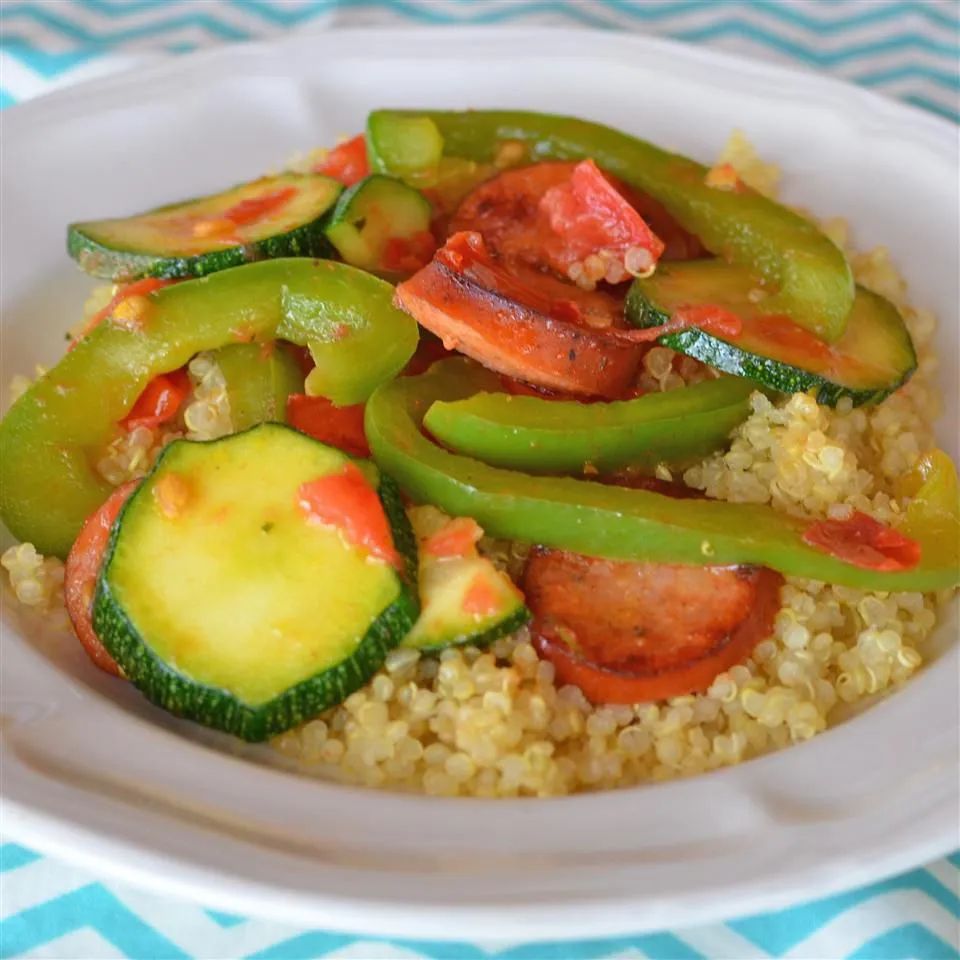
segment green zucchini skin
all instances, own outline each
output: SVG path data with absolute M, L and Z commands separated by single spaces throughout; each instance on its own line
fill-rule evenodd
M 849 398 L 855 406 L 879 403 L 908 381 L 918 366 L 911 338 L 896 308 L 882 297 L 857 286 L 853 312 L 843 337 L 829 347 L 836 355 L 854 360 L 869 348 L 867 337 L 881 332 L 885 338 L 884 347 L 896 353 L 888 376 L 871 383 L 851 375 L 845 380 L 836 373 L 816 371 L 814 362 L 807 368 L 757 352 L 694 327 L 670 333 L 658 338 L 658 343 L 699 360 L 719 370 L 751 380 L 781 393 L 814 392 L 818 403 L 834 407 L 842 398 Z M 629 291 L 625 306 L 626 318 L 636 327 L 658 327 L 670 320 L 670 308 L 657 297 L 658 278 L 656 272 L 652 278 L 634 281 Z M 709 290 L 695 289 L 689 303 L 716 303 L 728 307 L 723 290 L 711 298 Z M 663 266 L 658 272 L 676 274 L 698 270 L 697 261 Z M 728 305 L 736 314 L 750 308 L 738 296 L 738 303 Z M 705 270 L 719 272 L 721 268 L 711 261 Z
M 109 220 L 69 224 L 67 232 L 67 252 L 87 274 L 117 282 L 128 282 L 139 278 L 180 279 L 202 276 L 255 261 L 285 257 L 334 258 L 334 250 L 326 236 L 326 226 L 342 187 L 331 179 L 317 175 L 298 175 L 289 174 L 274 179 L 279 185 L 305 180 L 329 193 L 326 205 L 309 221 L 279 232 L 228 247 L 216 246 L 208 251 L 185 255 L 168 254 L 127 248 L 97 238 L 97 229 Z M 241 184 L 219 194 L 160 207 L 126 219 L 133 221 L 159 214 L 175 213 L 228 196 L 248 186 Z
M 284 234 L 246 245 L 233 247 L 194 256 L 165 258 L 152 255 L 113 250 L 97 242 L 72 226 L 68 235 L 67 251 L 87 274 L 117 282 L 126 282 L 145 277 L 155 277 L 159 279 L 180 279 L 201 277 L 226 269 L 258 261 L 288 257 L 307 257 L 317 259 L 332 259 L 335 254 L 325 234 L 325 217 Z
M 386 274 L 390 272 L 383 262 L 383 258 L 388 239 L 406 239 L 429 230 L 433 212 L 430 202 L 417 190 L 398 179 L 381 174 L 371 174 L 341 194 L 326 226 L 326 237 L 347 264 L 372 272 Z
M 467 555 L 460 557 L 438 558 L 419 549 L 418 578 L 420 616 L 401 645 L 427 653 L 435 652 L 452 646 L 470 645 L 484 647 L 501 637 L 511 634 L 529 622 L 531 615 L 520 594 L 508 576 L 473 548 Z M 431 505 L 412 507 L 409 514 L 414 535 L 425 541 L 452 519 Z M 476 577 L 484 577 L 497 597 L 497 609 L 481 617 L 465 612 L 463 602 Z
M 501 638 L 509 636 L 527 625 L 533 617 L 527 607 L 521 604 L 518 608 L 489 628 L 445 637 L 438 637 L 435 641 L 413 642 L 404 642 L 402 646 L 419 650 L 425 654 L 437 653 L 452 646 L 473 646 L 483 649 Z
M 380 473 L 378 492 L 390 525 L 396 549 L 404 560 L 397 597 L 374 618 L 356 648 L 344 660 L 290 687 L 264 704 L 252 706 L 226 689 L 195 681 L 168 664 L 149 644 L 117 598 L 110 579 L 110 569 L 127 516 L 144 487 L 128 499 L 114 525 L 95 592 L 93 608 L 93 628 L 130 681 L 154 704 L 173 714 L 228 733 L 250 742 L 262 741 L 302 723 L 342 701 L 369 680 L 384 661 L 387 653 L 403 639 L 420 613 L 415 588 L 416 566 L 416 541 L 395 483 Z M 162 453 L 147 480 L 161 469 L 171 450 L 188 441 L 176 441 Z M 267 424 L 252 428 L 244 433 L 267 429 L 289 432 L 303 439 L 309 439 L 281 424 Z M 244 434 L 235 434 L 203 446 L 225 443 Z

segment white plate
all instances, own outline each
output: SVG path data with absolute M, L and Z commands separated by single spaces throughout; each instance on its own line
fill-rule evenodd
M 195 727 L 175 722 L 89 666 L 76 644 L 28 640 L 7 609 L 3 641 L 3 830 L 22 842 L 130 881 L 225 909 L 332 928 L 436 938 L 521 938 L 602 935 L 699 923 L 818 896 L 935 858 L 957 846 L 957 677 L 956 620 L 940 629 L 941 656 L 902 692 L 809 743 L 742 766 L 682 782 L 550 801 L 448 801 L 349 789 L 288 774 L 229 754 Z M 69 90 L 9 111 L 3 115 L 3 378 L 59 354 L 88 285 L 63 254 L 64 223 L 210 191 L 279 164 L 291 154 L 357 129 L 372 106 L 511 106 L 567 112 L 605 121 L 700 157 L 712 158 L 733 126 L 744 127 L 764 155 L 784 164 L 788 199 L 851 220 L 861 244 L 887 243 L 907 272 L 917 301 L 940 312 L 943 368 L 952 406 L 942 428 L 957 454 L 956 131 L 941 121 L 838 83 L 668 43 L 594 32 L 473 30 L 465 31 L 368 31 L 304 35 L 265 45 L 227 48 Z

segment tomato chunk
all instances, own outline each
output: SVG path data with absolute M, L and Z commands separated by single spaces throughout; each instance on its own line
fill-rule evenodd
M 461 204 L 450 224 L 450 232 L 475 231 L 481 233 L 491 249 L 510 263 L 523 262 L 569 279 L 571 267 L 601 249 L 628 249 L 620 245 L 625 237 L 650 235 L 651 252 L 662 242 L 663 259 L 687 259 L 705 254 L 697 238 L 682 229 L 659 202 L 601 172 L 591 160 L 580 164 L 572 162 L 546 162 L 508 170 L 478 186 Z M 603 202 L 597 211 L 591 212 L 593 201 Z M 625 267 L 618 279 L 629 280 Z M 609 233 L 620 228 L 619 241 Z M 574 185 L 574 176 L 579 167 L 583 168 L 579 175 Z
M 497 611 L 500 598 L 498 593 L 491 583 L 489 576 L 483 573 L 478 573 L 473 579 L 469 585 L 462 601 L 462 609 L 466 613 L 479 618 L 491 615 Z
M 473 233 L 453 235 L 429 265 L 396 288 L 396 304 L 442 340 L 446 348 L 459 350 L 498 373 L 539 386 L 580 396 L 619 397 L 633 384 L 645 347 L 616 336 L 607 326 L 614 323 L 617 301 L 603 294 L 585 294 L 568 284 L 558 284 L 570 300 L 558 301 L 553 294 L 557 281 L 546 277 L 550 286 L 539 285 L 539 274 L 516 276 L 491 256 L 479 234 Z M 590 299 L 577 301 L 578 294 Z
M 360 181 L 370 173 L 366 147 L 365 137 L 361 134 L 336 146 L 329 151 L 324 159 L 314 167 L 314 172 L 326 175 L 349 187 Z
M 546 217 L 551 229 L 563 242 L 568 275 L 574 263 L 582 264 L 590 256 L 614 255 L 622 269 L 612 276 L 608 273 L 606 278 L 615 281 L 626 279 L 625 274 L 647 273 L 653 269 L 664 250 L 664 244 L 651 230 L 639 214 L 602 173 L 593 161 L 588 159 L 576 165 L 571 172 L 569 180 L 548 190 L 540 200 L 539 209 Z
M 259 221 L 278 211 L 290 202 L 297 193 L 297 188 L 290 186 L 267 192 L 242 200 L 221 214 L 223 218 L 231 222 L 235 226 L 245 226 Z
M 296 429 L 318 440 L 358 457 L 370 457 L 370 451 L 364 431 L 364 404 L 339 407 L 326 398 L 309 396 L 302 394 L 291 394 L 287 401 L 287 422 Z
M 96 584 L 113 525 L 123 506 L 136 487 L 137 482 L 131 482 L 116 489 L 99 509 L 87 519 L 71 549 L 65 564 L 64 587 L 65 605 L 75 633 L 87 654 L 97 667 L 115 676 L 122 676 L 122 672 L 95 632 L 92 621 L 92 606 Z
M 190 379 L 185 369 L 179 369 L 166 374 L 159 375 L 151 380 L 120 425 L 129 431 L 139 427 L 155 428 L 174 419 L 192 388 Z
M 388 520 L 378 495 L 357 465 L 349 461 L 341 472 L 324 476 L 302 484 L 298 490 L 298 504 L 307 521 L 339 529 L 349 542 L 365 550 L 373 557 L 398 569 L 402 564 L 395 548 Z
M 458 517 L 452 519 L 423 542 L 421 549 L 428 555 L 439 558 L 462 557 L 470 554 L 475 544 L 479 541 L 483 534 L 482 528 L 471 517 Z
M 802 534 L 805 542 L 831 555 L 864 569 L 880 571 L 899 571 L 913 569 L 921 560 L 921 546 L 917 541 L 859 511 L 854 511 L 848 519 L 828 519 L 814 523 Z
M 151 277 L 147 277 L 122 286 L 117 291 L 105 307 L 91 317 L 69 349 L 72 349 L 78 340 L 87 335 L 104 320 L 111 316 L 114 310 L 122 301 L 135 296 L 143 297 L 159 289 L 177 282 L 179 280 L 165 280 Z
M 382 260 L 382 269 L 403 273 L 412 273 L 421 268 L 429 262 L 438 246 L 432 233 L 428 231 L 423 231 L 407 238 L 397 237 L 391 237 L 387 241 Z
M 671 697 L 706 690 L 718 674 L 748 657 L 756 643 L 771 634 L 783 577 L 765 568 L 691 566 L 611 561 L 562 551 L 539 549 L 532 553 L 524 573 L 523 589 L 535 619 L 533 631 L 538 652 L 555 665 L 559 683 L 576 683 L 593 702 L 632 703 Z

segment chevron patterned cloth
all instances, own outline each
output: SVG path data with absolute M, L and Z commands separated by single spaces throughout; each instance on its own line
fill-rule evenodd
M 299 27 L 448 23 L 498 23 L 576 25 L 642 31 L 757 57 L 816 68 L 902 99 L 956 121 L 960 116 L 960 0 L 901 2 L 894 0 L 568 0 L 93 0 L 0 0 L 0 106 L 7 106 L 65 84 L 173 54 L 225 42 L 271 37 Z M 228 915 L 158 897 L 112 883 L 9 842 L 0 844 L 0 957 L 52 957 L 74 960 L 109 958 L 252 958 L 276 960 L 329 957 L 455 960 L 579 960 L 583 958 L 651 958 L 665 960 L 780 958 L 882 960 L 960 958 L 960 854 L 906 874 L 847 893 L 771 913 L 698 928 L 604 940 L 498 946 L 383 939 L 310 930 Z

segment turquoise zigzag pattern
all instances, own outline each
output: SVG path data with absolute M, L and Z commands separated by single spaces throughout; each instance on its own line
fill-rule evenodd
M 352 956 L 378 957 L 385 946 L 423 960 L 591 960 L 637 952 L 651 960 L 705 960 L 711 955 L 703 952 L 704 937 L 681 932 L 574 942 L 525 944 L 492 951 L 467 943 L 444 943 L 422 940 L 385 940 L 319 931 L 292 931 L 227 914 L 181 905 L 170 908 L 170 914 L 191 912 L 210 921 L 207 937 L 197 937 L 198 923 L 171 924 L 173 931 L 157 929 L 126 902 L 130 895 L 119 887 L 108 887 L 79 873 L 73 888 L 4 917 L 0 923 L 0 957 L 19 956 L 59 942 L 80 931 L 97 936 L 99 942 L 126 957 L 147 960 L 237 956 L 252 960 L 299 960 L 325 957 L 352 946 Z M 820 900 L 803 906 L 734 921 L 726 925 L 756 957 L 808 956 L 797 951 L 819 931 L 856 908 L 869 907 L 894 894 L 907 894 L 919 904 L 934 904 L 944 917 L 943 928 L 960 922 L 960 855 L 955 855 L 937 866 L 937 877 L 927 870 L 919 870 L 848 893 Z M 844 957 L 848 960 L 881 960 L 911 957 L 927 960 L 955 960 L 960 957 L 957 947 L 918 921 L 899 922 L 890 917 L 853 948 L 829 954 L 821 952 L 810 956 Z M 6 883 L 44 861 L 38 854 L 9 842 L 0 847 L 0 878 Z M 251 951 L 234 948 L 264 939 L 260 927 L 266 927 L 269 943 Z M 180 928 L 193 930 L 188 939 L 179 934 Z M 357 950 L 358 943 L 368 948 L 366 954 Z
M 180 51 L 219 42 L 243 40 L 288 29 L 319 18 L 341 22 L 362 11 L 367 22 L 374 11 L 391 22 L 482 24 L 531 21 L 579 23 L 597 27 L 641 29 L 685 40 L 759 52 L 778 59 L 827 69 L 863 84 L 898 96 L 957 120 L 960 83 L 957 67 L 960 56 L 958 7 L 954 0 L 903 2 L 896 0 L 847 0 L 841 3 L 812 0 L 642 0 L 311 0 L 295 4 L 264 0 L 8 0 L 0 6 L 3 51 L 34 84 L 36 93 L 50 81 L 83 67 L 106 51 L 131 48 Z M 7 85 L 0 89 L 0 102 L 16 102 L 24 93 Z

